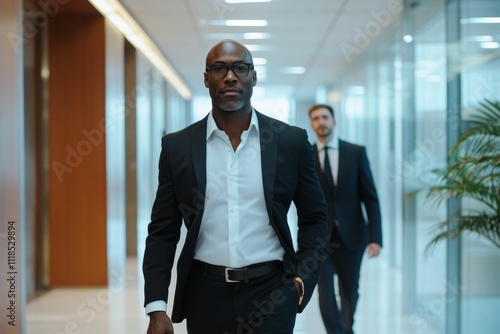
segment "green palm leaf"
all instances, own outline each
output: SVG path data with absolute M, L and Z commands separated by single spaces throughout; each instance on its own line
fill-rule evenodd
M 431 170 L 431 173 L 440 181 L 427 189 L 427 198 L 434 200 L 437 205 L 451 198 L 471 198 L 483 204 L 484 210 L 464 213 L 459 217 L 452 218 L 439 224 L 434 232 L 436 236 L 428 243 L 428 249 L 443 239 L 458 237 L 462 233 L 475 233 L 485 237 L 498 247 L 500 247 L 500 102 L 496 101 L 484 100 L 477 109 L 477 113 L 470 118 L 471 127 L 463 132 L 455 145 L 448 152 L 448 165 L 444 168 Z

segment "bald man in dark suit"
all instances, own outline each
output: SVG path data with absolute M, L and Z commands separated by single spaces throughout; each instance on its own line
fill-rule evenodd
M 306 131 L 261 114 L 252 107 L 250 100 L 257 78 L 250 52 L 242 44 L 232 40 L 224 40 L 217 44 L 207 54 L 204 81 L 212 99 L 212 109 L 206 117 L 178 132 L 163 136 L 159 165 L 159 183 L 149 225 L 143 264 L 145 283 L 145 307 L 150 320 L 147 334 L 173 334 L 172 322 L 182 322 L 185 318 L 189 334 L 237 334 L 241 333 L 264 334 L 292 334 L 296 316 L 308 303 L 316 286 L 324 256 L 327 224 L 327 208 L 324 195 L 315 172 L 312 148 L 307 139 Z M 169 284 L 182 222 L 187 227 L 187 235 L 177 263 L 177 281 L 171 318 L 166 314 Z M 296 251 L 287 219 L 287 213 L 293 201 L 297 209 L 298 223 L 297 247 Z

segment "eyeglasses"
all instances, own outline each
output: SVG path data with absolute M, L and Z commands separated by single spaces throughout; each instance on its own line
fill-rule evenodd
M 250 69 L 253 69 L 253 65 L 249 63 L 237 63 L 232 65 L 222 64 L 212 64 L 207 66 L 206 71 L 208 71 L 213 78 L 217 79 L 221 79 L 225 77 L 230 68 L 235 75 L 235 76 L 239 78 L 247 77 L 249 73 Z

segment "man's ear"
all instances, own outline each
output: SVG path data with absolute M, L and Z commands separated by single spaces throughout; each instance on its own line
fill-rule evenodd
M 256 86 L 257 80 L 257 73 L 254 69 L 253 73 L 254 71 L 252 79 L 253 81 L 253 86 Z
M 207 72 L 204 72 L 204 84 L 206 88 L 210 87 L 208 85 L 208 76 Z

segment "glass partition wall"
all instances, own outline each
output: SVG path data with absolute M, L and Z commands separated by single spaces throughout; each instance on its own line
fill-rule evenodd
M 460 72 L 460 89 L 461 131 L 469 127 L 470 115 L 474 114 L 479 103 L 486 99 L 500 101 L 500 1 L 490 0 L 463 0 L 459 2 L 460 8 L 460 43 L 458 47 L 461 55 Z M 497 333 L 500 327 L 500 322 L 498 310 L 500 305 L 500 249 L 487 239 L 471 234 L 462 235 L 461 250 L 461 258 L 462 292 L 461 296 L 460 325 L 462 334 L 485 333 Z M 476 209 L 484 209 L 480 203 L 467 199 L 461 202 L 463 212 Z
M 354 61 L 333 89 L 340 98 L 330 101 L 337 110 L 339 136 L 353 142 L 366 146 L 381 202 L 384 226 L 384 246 L 383 255 L 391 265 L 402 273 L 401 280 L 394 282 L 394 289 L 402 289 L 404 298 L 400 301 L 404 314 L 403 333 L 441 333 L 452 334 L 495 333 L 500 327 L 500 319 L 497 314 L 500 301 L 500 250 L 489 241 L 472 234 L 465 234 L 459 238 L 441 242 L 428 250 L 427 245 L 434 235 L 437 224 L 458 213 L 478 208 L 478 204 L 466 199 L 436 205 L 433 201 L 426 199 L 426 192 L 414 192 L 426 183 L 433 182 L 431 169 L 445 167 L 448 147 L 455 143 L 460 132 L 467 128 L 469 115 L 483 98 L 500 100 L 500 0 L 425 0 L 419 1 L 406 1 L 401 17 L 393 20 L 387 32 L 372 42 L 364 54 Z

